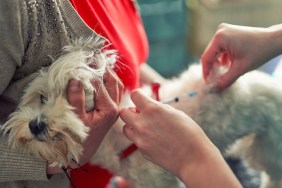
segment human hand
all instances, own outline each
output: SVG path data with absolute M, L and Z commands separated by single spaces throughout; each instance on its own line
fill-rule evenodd
M 131 98 L 136 107 L 136 108 L 128 107 L 130 108 L 124 108 L 120 110 L 120 116 L 126 124 L 123 129 L 125 136 L 136 144 L 138 148 L 145 158 L 170 171 L 180 177 L 182 172 L 188 165 L 192 164 L 196 161 L 202 162 L 203 157 L 208 156 L 210 151 L 218 151 L 209 140 L 200 127 L 191 119 L 185 114 L 168 105 L 162 104 L 153 100 L 141 92 L 141 90 L 136 90 L 131 93 Z
M 202 55 L 201 59 L 203 67 L 203 75 L 205 80 L 213 89 L 220 90 L 225 88 L 232 84 L 237 78 L 247 72 L 257 68 L 272 58 L 281 53 L 282 40 L 277 37 L 281 36 L 281 28 L 277 27 L 263 28 L 241 26 L 226 24 L 220 24 L 215 34 Z M 225 67 L 228 69 L 220 75 L 212 75 L 216 73 L 216 69 L 221 66 Z
M 110 127 L 111 127 L 118 117 L 118 106 L 120 102 L 123 91 L 123 85 L 117 76 L 113 71 L 108 69 L 103 79 L 104 83 L 103 84 L 98 80 L 93 80 L 92 83 L 96 90 L 94 94 L 95 106 L 94 110 L 86 113 L 85 106 L 85 98 L 83 87 L 81 83 L 76 80 L 72 80 L 69 82 L 68 93 L 68 98 L 69 102 L 74 108 L 74 112 L 79 116 L 86 126 L 90 127 L 89 135 L 83 145 L 83 153 L 79 159 L 79 163 L 83 164 L 89 161 L 90 158 L 94 155 L 103 139 Z
M 144 94 L 140 90 L 136 90 L 131 93 L 131 98 L 136 107 L 136 108 L 129 107 L 121 109 L 120 116 L 126 124 L 123 129 L 125 136 L 136 144 L 139 150 L 145 158 L 166 169 L 178 177 L 188 187 L 216 187 L 221 188 L 228 187 L 237 188 L 242 187 L 226 163 L 218 150 L 208 138 L 200 127 L 190 118 L 182 112 L 170 106 L 155 101 Z
M 78 162 L 82 165 L 90 160 L 97 150 L 104 137 L 109 129 L 111 127 L 118 117 L 118 106 L 120 102 L 123 92 L 124 87 L 122 83 L 117 76 L 112 70 L 108 69 L 103 79 L 104 83 L 102 85 L 100 80 L 92 80 L 92 85 L 96 88 L 96 92 L 94 93 L 95 107 L 92 112 L 86 112 L 85 107 L 85 96 L 83 86 L 79 81 L 75 80 L 70 80 L 68 85 L 67 94 L 68 100 L 70 104 L 74 107 L 74 112 L 79 116 L 86 126 L 90 128 L 89 134 L 86 140 L 83 144 L 83 152 Z M 54 167 L 47 164 L 47 174 L 55 174 L 63 172 L 58 165 Z M 76 168 L 79 166 L 76 164 L 70 164 L 71 168 Z

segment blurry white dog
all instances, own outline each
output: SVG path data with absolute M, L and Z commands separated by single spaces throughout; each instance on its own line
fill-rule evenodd
M 220 93 L 212 92 L 203 80 L 201 66 L 197 65 L 193 65 L 178 78 L 170 81 L 161 88 L 160 93 L 161 99 L 165 100 L 173 96 L 180 102 L 170 104 L 185 112 L 199 124 L 211 140 L 219 149 L 225 155 L 233 155 L 241 157 L 247 161 L 250 166 L 262 172 L 264 177 L 260 187 L 282 187 L 282 152 L 282 107 L 281 109 L 282 101 L 282 86 L 279 80 L 276 80 L 272 77 L 264 73 L 257 71 L 253 71 L 242 76 L 229 88 Z M 178 95 L 182 93 L 186 95 Z
M 183 111 L 193 118 L 203 129 L 216 146 L 225 154 L 226 150 L 233 155 L 239 155 L 248 161 L 251 166 L 267 174 L 270 180 L 263 187 L 281 187 L 282 183 L 282 136 L 282 87 L 279 82 L 262 73 L 256 71 L 246 74 L 236 81 L 231 87 L 220 93 L 211 92 L 203 80 L 200 65 L 193 65 L 179 77 L 168 81 L 162 85 L 159 92 L 161 101 L 168 103 Z M 96 39 L 84 41 L 79 40 L 72 46 L 67 46 L 63 55 L 52 64 L 48 71 L 42 70 L 26 89 L 18 108 L 4 125 L 5 132 L 9 134 L 9 142 L 12 147 L 18 147 L 31 154 L 48 161 L 55 165 L 67 166 L 73 160 L 79 161 L 79 156 L 81 152 L 81 144 L 87 136 L 88 129 L 74 113 L 66 98 L 66 87 L 69 79 L 73 78 L 79 80 L 83 83 L 86 95 L 86 104 L 85 108 L 89 111 L 96 107 L 93 101 L 93 94 L 95 90 L 90 83 L 91 79 L 102 79 L 106 67 L 112 66 L 116 60 L 116 54 L 112 51 L 102 50 L 103 40 Z M 119 119 L 109 131 L 92 161 L 130 180 L 135 188 L 166 188 L 177 187 L 180 183 L 172 174 L 144 159 L 138 150 L 122 161 L 120 155 L 131 144 L 122 133 L 123 123 Z M 125 94 L 122 105 L 130 104 L 129 96 Z M 88 66 L 93 63 L 97 66 L 94 70 Z

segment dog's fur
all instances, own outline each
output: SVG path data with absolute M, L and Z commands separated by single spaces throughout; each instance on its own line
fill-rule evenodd
M 94 108 L 93 95 L 95 91 L 90 81 L 93 78 L 101 80 L 105 72 L 105 68 L 111 66 L 115 61 L 115 53 L 112 51 L 101 52 L 101 47 L 104 41 L 97 38 L 91 39 L 92 43 L 87 40 L 84 44 L 82 40 L 74 41 L 74 45 L 66 46 L 62 55 L 56 62 L 52 64 L 48 71 L 42 69 L 36 78 L 29 85 L 26 89 L 17 110 L 11 115 L 9 120 L 4 124 L 3 128 L 9 132 L 9 142 L 12 147 L 17 147 L 22 148 L 29 153 L 36 156 L 47 160 L 54 165 L 59 165 L 67 166 L 73 159 L 78 161 L 78 157 L 81 152 L 81 144 L 87 136 L 88 129 L 72 110 L 73 109 L 69 104 L 66 98 L 66 88 L 69 80 L 72 79 L 80 80 L 83 84 L 85 92 L 86 103 L 85 107 L 88 112 Z M 38 130 L 43 129 L 37 136 L 31 132 L 31 126 Z M 88 67 L 91 64 L 96 67 L 95 69 Z
M 232 86 L 220 93 L 212 92 L 202 79 L 202 71 L 200 66 L 192 66 L 178 78 L 163 86 L 160 91 L 161 97 L 164 99 L 178 93 L 184 93 L 195 92 L 196 94 L 191 97 L 188 96 L 178 103 L 172 105 L 185 112 L 199 124 L 211 140 L 219 149 L 224 155 L 235 155 L 246 159 L 252 167 L 266 173 L 270 176 L 272 185 L 262 185 L 265 187 L 282 187 L 281 181 L 282 179 L 282 161 L 280 160 L 282 156 L 282 139 L 280 136 L 282 133 L 282 119 L 281 113 L 282 97 L 281 99 L 282 86 L 278 81 L 268 75 L 261 72 L 255 71 L 245 74 L 235 82 Z
M 170 80 L 160 88 L 160 96 L 162 101 L 168 101 L 178 96 L 179 101 L 170 104 L 190 115 L 201 127 L 223 154 L 240 156 L 247 160 L 251 166 L 267 174 L 270 179 L 263 187 L 282 187 L 282 141 L 282 86 L 278 81 L 265 74 L 255 71 L 246 74 L 237 80 L 231 87 L 220 93 L 212 92 L 202 79 L 201 69 L 200 65 L 193 65 L 179 77 Z M 48 71 L 41 71 L 35 80 L 27 87 L 18 108 L 4 125 L 4 129 L 9 135 L 9 143 L 14 147 L 19 147 L 31 154 L 49 161 L 54 165 L 67 166 L 73 159 L 77 161 L 81 152 L 81 144 L 87 136 L 88 129 L 78 117 L 73 113 L 72 108 L 68 103 L 66 97 L 66 87 L 69 80 L 73 78 L 81 81 L 85 87 L 87 110 L 92 110 L 95 106 L 92 101 L 95 90 L 89 81 L 94 78 L 101 81 L 106 67 L 112 66 L 116 57 L 113 51 L 108 51 L 101 48 L 104 42 L 97 39 L 84 41 L 80 40 L 73 45 L 66 47 L 65 54 L 53 63 Z M 119 175 L 126 177 L 137 188 L 166 188 L 177 187 L 179 182 L 173 175 L 143 158 L 141 154 L 137 151 L 123 161 L 119 161 L 119 153 L 131 143 L 122 134 L 122 123 L 120 119 L 110 130 L 92 161 L 105 167 Z M 41 134 L 34 134 L 30 131 L 36 124 Z M 129 97 L 125 95 L 123 101 L 125 105 L 130 104 Z M 94 69 L 88 66 L 95 63 Z

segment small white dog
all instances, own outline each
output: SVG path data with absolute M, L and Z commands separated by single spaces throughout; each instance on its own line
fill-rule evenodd
M 48 71 L 42 69 L 36 78 L 29 85 L 26 90 L 16 111 L 11 115 L 9 120 L 3 126 L 6 132 L 9 132 L 9 142 L 12 147 L 18 147 L 23 149 L 27 152 L 31 154 L 49 161 L 54 165 L 58 165 L 67 166 L 73 160 L 78 161 L 78 157 L 81 152 L 81 144 L 88 135 L 88 129 L 78 117 L 74 113 L 66 98 L 66 87 L 70 79 L 76 79 L 81 81 L 84 87 L 86 98 L 85 108 L 88 112 L 93 109 L 95 105 L 93 101 L 93 97 L 95 90 L 90 82 L 91 79 L 97 79 L 102 80 L 106 67 L 114 65 L 116 58 L 114 51 L 108 51 L 102 52 L 101 47 L 104 41 L 97 38 L 84 42 L 80 40 L 75 41 L 73 45 L 65 47 L 64 52 L 61 57 L 52 64 Z M 95 69 L 89 67 L 90 64 L 95 64 Z
M 282 132 L 282 86 L 278 81 L 262 73 L 256 71 L 246 74 L 236 81 L 231 87 L 220 93 L 211 92 L 209 87 L 203 82 L 200 65 L 193 65 L 179 77 L 169 81 L 160 88 L 160 97 L 162 101 L 170 104 L 183 111 L 193 118 L 203 129 L 216 146 L 225 154 L 239 155 L 248 161 L 251 166 L 267 174 L 269 178 L 264 187 L 282 187 Z M 79 156 L 81 152 L 81 144 L 87 136 L 88 129 L 74 113 L 66 98 L 66 87 L 69 79 L 73 78 L 79 80 L 83 83 L 86 95 L 86 104 L 85 108 L 89 111 L 96 107 L 93 101 L 93 95 L 95 91 L 90 82 L 91 78 L 102 79 L 106 67 L 114 64 L 116 57 L 115 52 L 102 49 L 103 41 L 96 39 L 83 42 L 79 40 L 72 46 L 65 47 L 65 54 L 53 63 L 47 72 L 42 70 L 26 89 L 18 108 L 4 125 L 5 132 L 9 134 L 9 142 L 11 146 L 21 148 L 27 152 L 50 162 L 54 165 L 66 166 L 73 160 L 79 161 Z M 132 144 L 122 134 L 123 123 L 119 119 L 116 124 L 112 127 L 93 158 L 92 162 L 100 165 L 130 180 L 135 188 L 169 188 L 178 186 L 180 181 L 168 172 L 146 160 L 142 156 L 137 150 L 121 161 L 119 154 Z M 130 104 L 129 96 L 125 95 L 123 99 L 124 106 Z M 93 69 L 88 66 L 93 63 L 98 67 Z

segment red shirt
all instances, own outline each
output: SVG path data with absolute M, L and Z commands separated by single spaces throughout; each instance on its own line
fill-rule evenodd
M 115 67 L 115 70 L 119 77 L 123 82 L 126 88 L 130 90 L 137 88 L 139 85 L 139 70 L 140 64 L 146 61 L 148 54 L 148 43 L 141 19 L 138 11 L 131 0 L 70 0 L 78 13 L 90 28 L 92 28 L 95 32 L 104 36 L 111 42 L 111 48 L 116 49 L 119 57 Z M 76 169 L 71 171 L 71 178 L 76 187 L 77 188 L 104 188 L 107 184 L 112 175 L 110 172 L 97 166 L 87 164 L 81 169 Z

